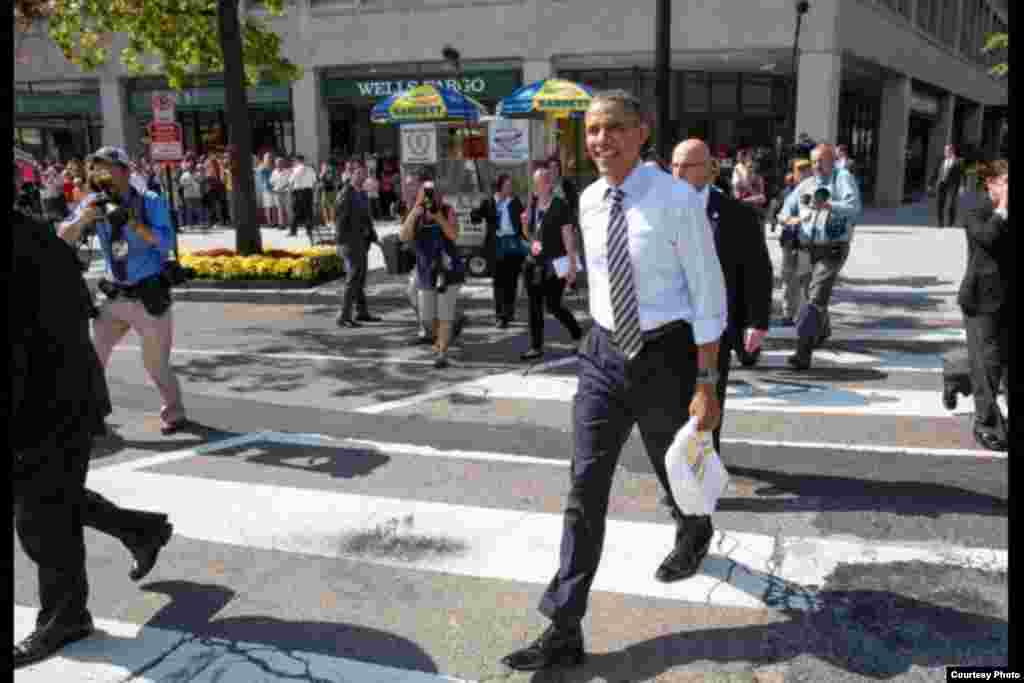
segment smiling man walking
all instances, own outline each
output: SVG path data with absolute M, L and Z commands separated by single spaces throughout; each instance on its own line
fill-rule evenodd
M 559 568 L 543 595 L 538 609 L 553 623 L 532 645 L 506 656 L 502 662 L 516 670 L 540 670 L 557 664 L 578 665 L 584 655 L 581 623 L 601 557 L 611 486 L 619 455 L 634 425 L 638 424 L 645 448 L 679 526 L 674 547 L 654 575 L 661 582 L 679 581 L 695 574 L 711 540 L 711 526 L 683 516 L 674 502 L 666 473 L 665 454 L 679 428 L 695 415 L 703 432 L 713 430 L 721 419 L 716 392 L 719 339 L 726 326 L 726 294 L 722 272 L 703 204 L 693 189 L 657 168 L 641 165 L 640 151 L 651 133 L 639 100 L 622 90 L 596 94 L 585 118 L 586 146 L 602 176 L 582 193 L 579 213 L 590 285 L 590 308 L 595 324 L 580 346 L 578 390 L 573 403 L 574 450 L 571 469 L 571 486 L 565 511 Z

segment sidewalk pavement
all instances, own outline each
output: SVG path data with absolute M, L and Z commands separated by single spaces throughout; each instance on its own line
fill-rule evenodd
M 841 276 L 837 292 L 844 289 L 867 295 L 878 305 L 914 307 L 913 297 L 929 297 L 931 315 L 960 317 L 955 302 L 956 290 L 966 265 L 966 250 L 962 230 L 957 228 L 940 229 L 933 225 L 930 200 L 925 197 L 918 202 L 888 209 L 867 208 L 856 230 L 853 248 Z M 309 289 L 236 289 L 213 288 L 197 281 L 175 289 L 174 298 L 178 301 L 312 305 L 337 302 L 342 284 L 340 279 Z M 407 277 L 386 274 L 382 251 L 371 247 L 369 259 L 368 295 L 404 296 Z M 202 231 L 190 229 L 179 234 L 179 247 L 183 252 L 222 248 L 234 249 L 235 233 L 233 229 Z M 286 230 L 262 228 L 263 248 L 300 250 L 311 246 L 303 230 L 293 237 Z M 471 278 L 463 289 L 466 296 L 490 297 L 490 278 Z M 777 232 L 766 235 L 777 284 L 781 271 L 781 253 Z M 104 273 L 102 260 L 95 260 L 87 276 L 91 289 Z M 398 221 L 377 223 L 378 233 L 382 238 L 398 232 Z M 775 295 L 780 296 L 777 285 Z

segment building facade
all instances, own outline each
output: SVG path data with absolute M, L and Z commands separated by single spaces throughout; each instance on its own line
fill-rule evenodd
M 797 64 L 793 64 L 795 13 L 793 0 L 721 0 L 717 2 L 674 0 L 669 124 L 663 134 L 674 140 L 699 136 L 714 146 L 771 145 L 790 128 L 796 66 L 795 130 L 812 138 L 848 144 L 874 204 L 893 205 L 924 185 L 947 143 L 998 149 L 1006 127 L 1007 83 L 987 75 L 993 59 L 980 51 L 987 33 L 1007 29 L 1006 0 L 813 0 L 802 24 Z M 293 84 L 261 84 L 249 92 L 254 147 L 320 160 L 333 154 L 398 155 L 396 129 L 370 124 L 369 112 L 375 100 L 418 82 L 440 82 L 460 88 L 491 107 L 521 84 L 556 75 L 600 87 L 623 87 L 654 101 L 654 0 L 296 0 L 283 17 L 270 19 L 289 58 L 305 67 L 305 76 Z M 132 78 L 116 60 L 94 73 L 81 73 L 40 34 L 23 36 L 16 57 L 16 142 L 42 156 L 71 156 L 102 143 L 126 145 L 134 154 L 145 150 L 150 93 L 166 87 L 161 78 Z M 226 143 L 222 87 L 214 76 L 178 96 L 178 114 L 188 148 L 203 151 Z M 456 46 L 463 56 L 463 74 L 456 74 L 440 55 L 445 44 Z M 576 172 L 586 175 L 589 165 L 578 143 L 569 155 Z M 243 4 L 243 11 L 260 14 L 259 6 Z M 564 132 L 579 139 L 570 122 Z

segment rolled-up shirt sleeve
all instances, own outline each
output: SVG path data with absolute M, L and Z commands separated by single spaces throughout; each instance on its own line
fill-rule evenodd
M 840 172 L 835 183 L 836 196 L 831 201 L 833 214 L 850 222 L 854 222 L 860 217 L 862 210 L 862 204 L 859 189 L 853 175 L 848 172 Z
M 724 277 L 715 246 L 712 230 L 703 207 L 694 202 L 680 210 L 680 219 L 677 231 L 678 237 L 675 248 L 686 279 L 693 315 L 692 326 L 696 344 L 701 345 L 716 342 L 725 330 L 727 322 L 727 301 Z

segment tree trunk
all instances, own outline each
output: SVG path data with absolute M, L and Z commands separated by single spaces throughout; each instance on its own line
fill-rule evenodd
M 226 100 L 229 148 L 229 161 L 231 165 L 233 186 L 231 201 L 236 234 L 236 252 L 240 255 L 262 254 L 261 232 L 258 223 L 252 157 L 252 132 L 249 118 L 243 59 L 242 40 L 238 9 L 238 0 L 217 0 L 219 33 L 224 59 L 224 83 Z

